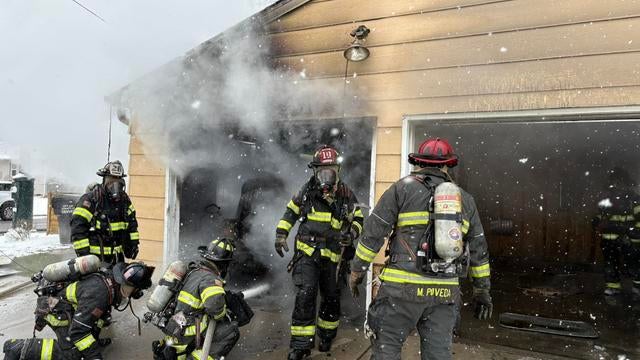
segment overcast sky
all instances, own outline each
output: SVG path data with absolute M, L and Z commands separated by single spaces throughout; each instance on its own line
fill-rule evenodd
M 183 0 L 179 1 L 149 0 L 78 0 L 105 20 L 101 21 L 70 0 L 1 0 L 0 5 L 0 101 L 2 108 L 0 123 L 0 151 L 17 152 L 32 174 L 64 177 L 77 184 L 85 184 L 96 179 L 95 170 L 106 162 L 109 113 L 104 97 L 144 74 L 167 62 L 270 4 L 275 0 Z M 115 121 L 113 133 L 112 158 L 127 158 L 128 138 L 126 127 Z

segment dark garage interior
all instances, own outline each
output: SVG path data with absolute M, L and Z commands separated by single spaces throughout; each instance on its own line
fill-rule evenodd
M 427 120 L 416 125 L 414 150 L 424 137 L 440 137 L 449 140 L 460 157 L 460 164 L 453 171 L 453 178 L 474 197 L 478 206 L 491 252 L 494 314 L 489 333 L 486 325 L 473 319 L 471 309 L 465 308 L 461 337 L 469 342 L 481 341 L 586 359 L 608 359 L 610 354 L 632 354 L 639 351 L 640 305 L 631 297 L 629 280 L 623 281 L 625 293 L 614 298 L 605 297 L 600 240 L 592 228 L 591 219 L 598 214 L 598 202 L 606 196 L 604 191 L 610 186 L 608 173 L 615 167 L 626 169 L 637 187 L 640 135 L 640 121 L 631 119 L 567 119 L 523 118 L 507 120 Z M 600 336 L 597 340 L 508 330 L 500 327 L 497 320 L 499 314 L 505 312 L 586 322 L 593 325 Z

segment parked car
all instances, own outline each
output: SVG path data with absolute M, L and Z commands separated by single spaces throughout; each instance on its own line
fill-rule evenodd
M 12 220 L 13 216 L 13 210 L 15 203 L 11 195 L 12 182 L 8 181 L 0 181 L 0 219 L 7 221 Z

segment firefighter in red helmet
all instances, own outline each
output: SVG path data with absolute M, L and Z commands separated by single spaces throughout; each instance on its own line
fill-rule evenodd
M 287 205 L 285 212 L 277 226 L 275 245 L 276 252 L 283 258 L 283 251 L 289 251 L 286 238 L 296 222 L 300 224 L 295 238 L 294 255 L 288 267 L 297 290 L 291 325 L 291 335 L 289 359 L 301 359 L 309 355 L 314 345 L 316 333 L 320 339 L 319 351 L 328 352 L 336 335 L 340 317 L 340 290 L 336 281 L 338 264 L 346 257 L 344 249 L 352 248 L 353 240 L 359 236 L 362 230 L 363 218 L 362 210 L 356 205 L 358 201 L 352 191 L 339 177 L 341 160 L 339 153 L 335 148 L 325 145 L 317 150 L 309 166 L 313 171 L 313 175 L 292 198 Z M 321 296 L 319 312 L 316 312 L 318 288 Z
M 437 138 L 427 140 L 420 145 L 418 152 L 409 154 L 409 163 L 415 166 L 414 171 L 408 176 L 396 182 L 383 194 L 365 224 L 363 234 L 357 245 L 349 283 L 354 295 L 358 295 L 358 286 L 362 281 L 370 264 L 383 245 L 385 237 L 389 236 L 388 252 L 390 257 L 379 277 L 381 284 L 377 296 L 369 308 L 366 327 L 373 346 L 371 359 L 399 359 L 403 343 L 416 326 L 421 338 L 421 359 L 451 359 L 452 334 L 456 318 L 456 303 L 460 295 L 458 278 L 469 273 L 473 279 L 475 314 L 479 319 L 488 319 L 492 313 L 492 302 L 489 294 L 490 284 L 489 254 L 485 237 L 476 206 L 472 196 L 454 184 L 446 170 L 457 165 L 458 159 L 449 143 L 445 140 Z

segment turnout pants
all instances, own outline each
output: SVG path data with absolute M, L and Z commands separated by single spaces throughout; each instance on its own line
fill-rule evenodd
M 411 285 L 393 285 L 391 289 L 383 283 L 377 297 L 371 305 L 368 312 L 367 325 L 375 334 L 375 338 L 371 337 L 372 345 L 372 360 L 400 360 L 403 343 L 416 327 L 420 337 L 420 351 L 422 360 L 449 360 L 453 357 L 451 352 L 453 331 L 456 321 L 457 311 L 455 301 L 459 297 L 458 288 L 452 288 L 448 299 L 426 298 L 419 302 L 403 294 L 415 294 L 415 287 Z
M 606 286 L 609 288 L 621 289 L 621 274 L 622 270 L 626 271 L 631 277 L 635 287 L 640 288 L 640 243 L 634 243 L 630 241 L 622 241 L 618 239 L 613 240 L 609 240 L 602 238 L 601 244 L 604 260 L 604 271 Z
M 68 339 L 68 327 L 56 327 L 52 329 L 56 332 L 57 339 L 42 339 L 38 338 L 20 339 L 12 339 L 5 342 L 3 349 L 5 356 L 5 360 L 80 360 L 82 355 Z
M 332 262 L 328 258 L 320 257 L 320 250 L 316 249 L 312 257 L 300 253 L 300 258 L 295 265 L 292 272 L 293 281 L 297 291 L 292 317 L 290 348 L 295 349 L 313 349 L 316 332 L 323 341 L 331 341 L 336 337 L 340 314 L 340 290 L 336 282 L 336 276 L 337 264 Z M 319 313 L 317 311 L 317 303 L 318 289 L 321 297 Z

